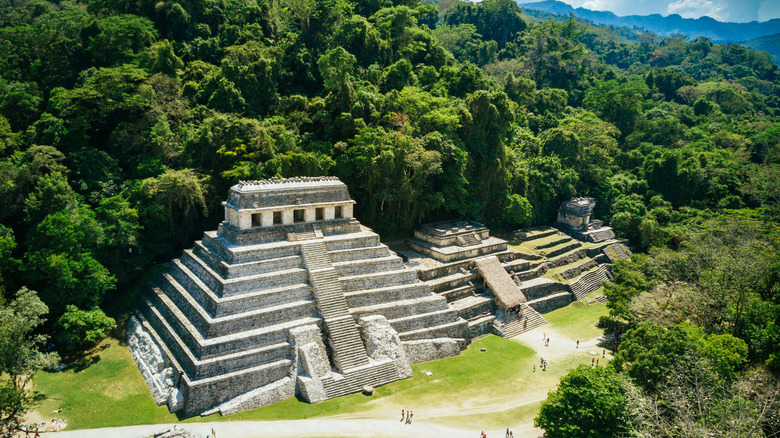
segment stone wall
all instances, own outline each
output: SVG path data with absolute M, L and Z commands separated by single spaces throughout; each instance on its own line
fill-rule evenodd
M 538 312 L 543 314 L 566 306 L 573 301 L 573 295 L 569 292 L 562 292 L 559 293 L 528 302 L 528 305 Z
M 127 332 L 128 347 L 135 361 L 155 400 L 158 405 L 167 404 L 171 398 L 171 404 L 176 410 L 180 409 L 179 401 L 180 395 L 178 390 L 175 386 L 177 374 L 170 361 L 162 349 L 145 330 L 141 321 L 135 316 L 131 316 L 128 321 Z
M 406 355 L 410 363 L 416 363 L 445 358 L 459 354 L 461 350 L 458 340 L 450 338 L 438 338 L 436 339 L 426 339 L 410 341 L 404 341 L 403 344 Z M 459 340 L 465 343 L 465 339 Z
M 414 376 L 405 350 L 401 343 L 398 333 L 393 329 L 385 317 L 378 315 L 361 317 L 359 321 L 361 335 L 368 355 L 373 359 L 378 361 L 387 360 L 392 360 L 398 371 L 399 377 L 403 379 Z

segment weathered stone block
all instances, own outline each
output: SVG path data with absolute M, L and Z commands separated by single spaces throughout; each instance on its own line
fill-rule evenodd
M 391 326 L 385 317 L 380 315 L 360 317 L 359 322 L 361 334 L 368 356 L 378 361 L 389 359 L 393 361 L 397 369 L 401 379 L 412 377 L 413 373 L 397 332 Z
M 145 330 L 140 320 L 135 316 L 131 316 L 128 322 L 127 334 L 128 338 L 128 347 L 157 404 L 161 405 L 167 402 L 171 393 L 175 389 L 172 377 L 174 372 L 170 362 L 161 348 Z
M 435 339 L 428 339 L 409 341 L 404 341 L 403 344 L 407 357 L 410 363 L 416 363 L 439 359 L 460 354 L 461 348 L 457 339 L 449 338 L 437 338 Z

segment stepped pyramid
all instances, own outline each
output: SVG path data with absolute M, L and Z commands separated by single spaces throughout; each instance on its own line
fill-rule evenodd
M 231 188 L 225 206 L 225 221 L 167 266 L 167 271 L 155 280 L 130 326 L 128 344 L 157 402 L 188 416 L 217 412 L 228 414 L 272 403 L 296 395 L 312 403 L 362 390 L 364 385 L 376 386 L 412 376 L 409 364 L 457 354 L 467 345 L 468 323 L 447 305 L 447 300 L 419 281 L 415 271 L 405 267 L 401 258 L 379 242 L 379 236 L 352 217 L 353 203 L 346 186 L 335 177 L 282 179 L 243 182 Z
M 613 260 L 630 256 L 630 251 L 608 229 L 598 228 L 603 234 L 582 239 L 584 243 L 554 228 L 544 227 L 516 232 L 513 240 L 523 251 L 508 246 L 508 241 L 489 235 L 489 230 L 480 223 L 466 220 L 456 220 L 433 223 L 422 226 L 408 242 L 408 250 L 402 252 L 407 260 L 407 266 L 417 271 L 418 278 L 433 291 L 446 299 L 451 309 L 468 323 L 468 340 L 491 333 L 506 337 L 513 337 L 547 323 L 542 315 L 581 299 L 612 278 L 611 265 Z M 588 222 L 593 203 L 585 203 Z

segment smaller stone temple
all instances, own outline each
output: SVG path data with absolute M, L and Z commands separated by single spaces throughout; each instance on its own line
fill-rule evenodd
M 507 241 L 489 236 L 489 230 L 481 224 L 467 220 L 456 220 L 454 221 L 445 221 L 424 225 L 414 233 L 414 238 L 408 241 L 411 248 L 440 262 L 445 263 L 456 261 L 498 251 L 507 251 Z
M 603 221 L 593 218 L 593 212 L 596 202 L 594 198 L 590 197 L 576 197 L 563 203 L 559 209 L 558 217 L 555 226 L 575 238 L 582 241 L 600 242 L 615 238 L 612 228 L 604 225 Z

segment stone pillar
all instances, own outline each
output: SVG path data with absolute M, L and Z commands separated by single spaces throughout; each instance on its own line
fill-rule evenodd
M 248 212 L 239 211 L 238 214 L 238 224 L 235 224 L 241 229 L 247 229 L 251 228 L 251 214 L 252 213 Z
M 285 225 L 293 224 L 294 220 L 293 215 L 293 209 L 289 209 L 289 208 L 282 211 L 282 223 Z
M 230 207 L 225 206 L 225 221 L 230 224 L 237 226 L 238 221 L 237 218 L 237 211 Z
M 273 225 L 273 212 L 271 211 L 264 211 L 262 214 L 261 221 L 262 219 L 261 226 L 264 227 L 268 227 Z
M 352 218 L 353 216 L 353 204 L 348 204 L 343 206 L 343 216 L 345 219 L 348 218 Z
M 333 206 L 326 206 L 324 212 L 324 220 L 333 220 L 335 216 L 335 207 Z
M 315 213 L 315 208 L 311 207 L 313 208 L 308 208 L 304 210 L 304 222 L 315 222 L 315 217 L 316 211 Z

